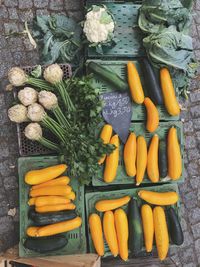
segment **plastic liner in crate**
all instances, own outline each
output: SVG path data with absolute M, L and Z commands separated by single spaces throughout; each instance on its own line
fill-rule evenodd
M 25 248 L 24 249 L 23 243 L 26 237 L 26 228 L 35 224 L 28 218 L 28 213 L 29 207 L 27 203 L 29 198 L 28 196 L 30 188 L 24 181 L 24 177 L 27 172 L 31 170 L 38 169 L 54 165 L 59 164 L 59 158 L 55 156 L 42 156 L 40 157 L 25 157 L 19 158 L 18 163 L 19 182 L 20 210 L 20 232 L 19 255 L 21 257 L 29 257 L 51 255 L 62 255 L 77 254 L 86 253 L 85 222 L 84 224 L 85 212 L 84 190 L 84 186 L 80 186 L 77 179 L 71 179 L 70 183 L 76 195 L 75 203 L 76 207 L 77 214 L 83 219 L 81 227 L 79 228 L 64 234 L 68 239 L 68 244 L 63 248 L 54 252 L 43 254 L 38 253 Z
M 116 2 L 115 3 L 108 1 L 102 3 L 101 1 L 90 1 L 87 6 L 89 7 L 93 4 L 102 4 L 106 5 L 110 12 L 112 13 L 116 23 L 114 35 L 118 41 L 116 45 L 110 48 L 104 48 L 104 54 L 97 53 L 95 47 L 88 47 L 87 56 L 90 58 L 94 58 L 111 57 L 109 58 L 118 57 L 138 57 L 144 55 L 145 51 L 142 44 L 143 35 L 141 30 L 139 28 L 137 23 L 138 17 L 138 12 L 140 5 L 135 4 L 132 2 L 128 2 L 124 3 Z
M 28 123 L 23 123 L 21 124 L 17 124 L 18 144 L 19 148 L 19 152 L 20 156 L 42 155 L 49 154 L 51 154 L 54 153 L 37 142 L 32 141 L 26 138 L 24 134 L 24 130 Z M 64 78 L 66 79 L 72 76 L 72 70 L 70 65 L 68 64 L 61 64 L 60 66 L 62 69 L 64 74 Z M 28 66 L 21 68 L 28 74 L 32 73 L 30 72 L 37 66 Z M 42 70 L 44 70 L 46 67 L 47 66 L 42 66 Z M 16 93 L 15 96 L 16 98 Z
M 141 190 L 148 190 L 152 191 L 161 192 L 174 191 L 178 193 L 178 188 L 177 184 L 167 184 L 165 185 L 159 186 L 147 187 L 134 188 L 118 190 L 108 191 L 99 191 L 85 194 L 86 208 L 86 221 L 88 221 L 90 213 L 96 213 L 100 215 L 101 219 L 103 218 L 103 214 L 102 212 L 98 212 L 95 208 L 95 203 L 100 200 L 105 199 L 113 199 L 118 198 L 129 195 L 129 196 L 137 198 L 139 207 L 141 207 L 141 205 L 146 203 L 145 201 L 140 199 L 137 193 Z M 89 226 L 87 223 L 87 229 L 89 248 L 89 252 L 91 253 L 95 253 L 95 248 L 94 248 L 90 233 Z M 104 237 L 104 244 L 105 252 L 104 257 L 110 256 L 112 254 L 111 253 L 107 244 Z M 172 207 L 174 207 L 180 219 L 180 214 L 179 210 L 180 204 L 180 200 Z M 126 206 L 122 206 L 122 207 L 126 212 L 127 214 L 128 206 L 129 205 L 124 205 Z M 145 247 L 143 247 L 143 252 L 142 250 L 141 256 L 145 255 Z M 170 245 L 171 247 L 173 246 L 174 248 L 174 245 Z
M 184 180 L 185 173 L 184 166 L 184 144 L 183 129 L 182 122 L 180 121 L 175 122 L 172 121 L 168 122 L 161 122 L 159 123 L 159 127 L 157 129 L 154 133 L 149 133 L 146 129 L 145 122 L 132 122 L 130 127 L 130 131 L 134 132 L 137 136 L 141 135 L 145 137 L 147 144 L 149 144 L 151 139 L 155 133 L 158 134 L 160 140 L 166 140 L 167 143 L 167 134 L 170 127 L 175 126 L 177 130 L 177 133 L 179 141 L 181 147 L 182 161 L 182 174 L 179 180 L 174 181 L 170 179 L 167 177 L 163 179 L 162 179 L 157 183 L 155 184 L 164 183 L 172 183 L 183 182 Z M 123 145 L 121 145 L 120 148 L 120 157 L 119 164 L 117 172 L 117 175 L 115 179 L 112 183 L 105 183 L 103 180 L 104 163 L 100 168 L 99 166 L 99 172 L 93 177 L 92 181 L 92 185 L 95 186 L 110 186 L 118 184 L 130 184 L 135 185 L 135 179 L 136 178 L 127 176 L 125 169 L 123 158 Z M 147 173 L 145 173 L 144 179 L 142 183 L 143 184 L 149 184 L 153 183 L 148 179 Z
M 122 78 L 127 81 L 127 66 L 126 66 L 128 61 L 124 61 L 118 60 L 114 61 L 98 60 L 91 60 L 92 61 L 102 65 L 103 66 L 111 70 L 117 74 Z M 137 121 L 146 120 L 146 110 L 144 105 L 139 105 L 135 103 L 132 102 L 132 121 Z M 96 76 L 98 75 L 95 75 L 93 80 L 93 85 L 95 88 L 99 88 L 101 93 L 109 92 L 113 91 L 113 89 L 108 83 L 103 81 Z M 160 120 L 168 121 L 173 120 L 178 120 L 180 116 L 172 116 L 168 114 L 164 105 L 160 105 L 158 106 L 157 107 L 159 112 Z M 145 96 L 148 96 L 147 89 L 144 82 L 144 76 L 141 63 L 137 60 L 133 59 L 135 60 L 132 60 L 136 66 L 140 76 Z M 90 60 L 87 61 L 89 64 Z M 178 98 L 178 94 L 177 92 L 177 96 Z

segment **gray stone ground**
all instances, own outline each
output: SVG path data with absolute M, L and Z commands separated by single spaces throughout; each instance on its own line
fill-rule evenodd
M 0 0 L 0 77 L 1 81 L 0 92 L 0 188 L 0 251 L 4 251 L 18 242 L 18 231 L 19 227 L 18 210 L 18 193 L 17 162 L 18 152 L 16 130 L 15 126 L 8 121 L 6 113 L 7 109 L 12 103 L 12 98 L 10 94 L 4 92 L 7 71 L 11 66 L 18 65 L 25 66 L 39 63 L 37 51 L 34 51 L 26 38 L 14 37 L 7 39 L 3 36 L 11 30 L 17 31 L 21 31 L 23 28 L 24 21 L 30 21 L 35 15 L 61 13 L 70 15 L 77 19 L 82 18 L 82 4 L 80 0 Z M 187 109 L 181 113 L 185 122 L 184 126 L 185 138 L 185 156 L 186 178 L 185 183 L 180 185 L 180 192 L 182 200 L 181 209 L 182 221 L 181 221 L 184 232 L 185 241 L 182 247 L 177 250 L 171 251 L 170 258 L 164 263 L 160 265 L 157 261 L 147 266 L 167 266 L 170 259 L 173 263 L 171 266 L 178 266 L 193 267 L 200 266 L 200 212 L 199 208 L 200 204 L 200 124 L 200 97 L 199 78 L 192 80 L 189 100 L 185 105 Z M 200 0 L 195 3 L 194 12 L 194 16 L 192 28 L 192 34 L 196 58 L 200 61 Z M 16 216 L 8 216 L 8 211 L 16 207 Z

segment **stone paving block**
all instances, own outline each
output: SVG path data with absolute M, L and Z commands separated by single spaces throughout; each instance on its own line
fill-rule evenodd
M 64 5 L 63 0 L 59 0 L 55 1 L 54 0 L 50 0 L 49 7 L 52 11 L 53 10 L 59 11 L 63 10 Z
M 193 236 L 196 238 L 194 239 L 199 239 L 200 237 L 200 222 L 195 225 L 193 225 L 191 226 L 193 234 Z
M 189 133 L 193 132 L 193 122 L 191 121 L 187 121 L 189 122 L 184 122 L 183 127 L 184 125 L 184 131 L 185 133 Z
M 198 260 L 199 265 L 200 263 L 200 239 L 199 239 L 195 241 L 195 249 L 197 254 Z
M 23 10 L 19 11 L 19 17 L 20 21 L 24 22 L 26 21 L 30 22 L 28 21 L 32 21 L 33 17 L 34 17 L 32 9 L 28 9 L 30 10 Z
M 19 9 L 30 9 L 33 5 L 33 4 L 32 0 L 19 0 Z
M 4 19 L 8 18 L 8 13 L 7 8 L 1 5 L 0 6 L 0 19 Z
M 193 250 L 192 248 L 185 248 L 181 249 L 180 247 L 179 254 L 180 257 L 182 263 L 183 262 L 185 265 L 191 263 L 195 261 Z
M 191 162 L 187 165 L 189 166 L 186 166 L 187 170 L 189 175 L 194 175 L 194 176 L 199 174 L 199 169 L 198 171 L 199 168 L 197 163 L 195 162 Z
M 184 194 L 184 197 L 185 205 L 187 209 L 191 209 L 197 206 L 198 202 L 196 197 L 196 193 L 197 192 L 193 191 L 191 192 L 190 192 L 186 194 Z
M 190 183 L 192 188 L 195 189 L 199 188 L 200 186 L 200 177 L 198 176 L 193 176 L 191 177 L 190 178 Z
M 192 148 L 194 149 L 187 150 L 187 153 L 189 161 L 190 161 L 194 159 L 199 159 L 200 157 L 200 153 L 198 148 Z
M 189 221 L 190 221 L 192 225 L 200 222 L 200 216 L 199 207 L 195 207 L 197 208 L 190 209 L 188 212 L 189 216 L 187 217 L 189 217 Z
M 4 5 L 7 7 L 16 7 L 18 5 L 18 1 L 14 0 L 4 0 Z
M 43 15 L 49 15 L 50 12 L 46 9 L 37 9 L 36 12 L 37 17 L 38 16 Z
M 8 34 L 12 32 L 18 32 L 18 25 L 17 27 L 16 23 L 12 22 L 13 23 L 4 23 L 5 33 Z
M 15 176 L 8 176 L 10 177 L 5 177 L 3 181 L 4 186 L 5 190 L 10 190 L 15 189 L 17 192 L 18 188 L 18 178 Z
M 193 123 L 194 127 L 196 130 L 200 130 L 200 119 L 193 119 Z
M 74 10 L 72 11 L 77 10 L 82 10 L 83 6 L 83 2 L 85 1 L 81 0 L 75 0 L 77 1 L 71 0 L 67 0 L 69 1 L 64 1 L 64 6 L 67 11 L 70 10 Z
M 191 109 L 190 110 L 193 117 L 193 118 L 197 118 L 200 117 L 200 104 L 196 104 L 198 105 L 191 107 Z
M 34 0 L 34 6 L 37 8 L 44 8 L 48 6 L 48 2 L 50 1 L 46 0 L 41 0 L 43 1 L 39 0 Z
M 186 149 L 190 149 L 196 147 L 196 140 L 194 136 L 186 136 L 185 139 L 185 145 Z
M 200 89 L 197 90 L 190 93 L 190 98 L 192 102 L 196 102 L 200 101 Z
M 7 199 L 5 199 L 1 201 L 0 204 L 0 217 L 6 216 L 8 212 L 9 209 Z
M 9 17 L 12 21 L 13 19 L 16 20 L 18 19 L 18 13 L 16 8 L 8 8 Z

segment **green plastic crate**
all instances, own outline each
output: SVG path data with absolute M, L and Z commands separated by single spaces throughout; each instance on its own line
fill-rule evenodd
M 95 203 L 100 200 L 105 199 L 113 199 L 122 197 L 128 195 L 132 197 L 136 197 L 138 201 L 138 204 L 141 208 L 141 205 L 146 203 L 145 201 L 140 199 L 138 195 L 138 191 L 143 190 L 147 190 L 159 192 L 174 191 L 178 193 L 178 188 L 177 184 L 167 184 L 165 185 L 159 186 L 134 188 L 118 190 L 110 191 L 103 191 L 105 192 L 100 191 L 91 193 L 86 193 L 85 197 L 86 205 L 86 218 L 87 222 L 91 213 L 96 213 L 100 215 L 101 219 L 103 218 L 103 213 L 99 212 L 95 209 Z M 89 225 L 87 223 L 87 229 L 89 248 L 89 252 L 91 253 L 95 253 L 95 248 L 94 248 L 89 229 Z M 110 256 L 112 254 L 111 253 L 107 244 L 104 237 L 104 241 L 105 253 L 104 257 Z M 180 200 L 172 207 L 174 207 L 180 219 L 180 214 L 179 210 L 180 204 Z M 122 207 L 127 213 L 128 205 Z M 145 247 L 143 247 L 143 254 L 145 251 Z M 171 245 L 171 247 L 174 246 L 175 245 Z
M 137 5 L 132 2 L 124 3 L 115 3 L 108 1 L 104 2 L 98 1 L 92 1 L 88 3 L 87 7 L 89 7 L 93 4 L 103 4 L 107 6 L 107 7 L 113 15 L 116 22 L 115 32 L 115 36 L 118 40 L 117 44 L 113 47 L 104 49 L 104 54 L 102 55 L 96 52 L 95 48 L 91 47 L 88 48 L 87 55 L 90 58 L 98 58 L 107 57 L 111 58 L 116 57 L 136 57 L 144 55 L 145 51 L 142 44 L 143 35 L 141 30 L 139 28 L 137 23 L 138 17 L 138 11 L 141 5 Z
M 115 61 L 111 60 L 112 61 L 100 60 L 88 60 L 87 62 L 93 61 L 113 71 L 125 80 L 127 81 L 127 69 L 126 64 L 127 66 L 127 61 L 122 60 L 124 61 L 119 60 Z M 135 103 L 132 102 L 132 121 L 137 121 L 146 120 L 146 109 L 144 105 L 139 105 Z M 101 80 L 96 76 L 98 75 L 94 75 L 94 79 L 92 80 L 92 84 L 95 88 L 99 88 L 101 93 L 112 92 L 113 88 L 107 83 Z M 177 120 L 179 119 L 179 116 L 171 116 L 168 114 L 164 105 L 161 105 L 157 106 L 159 112 L 160 118 L 160 120 L 166 121 Z M 138 60 L 135 59 L 131 61 L 136 65 L 136 66 L 140 76 L 144 91 L 146 97 L 148 95 L 144 81 L 144 77 L 141 64 Z M 178 93 L 177 96 L 178 98 Z
M 34 225 L 32 221 L 28 219 L 28 213 L 29 207 L 27 203 L 29 198 L 28 196 L 30 187 L 24 181 L 24 176 L 29 170 L 38 169 L 58 164 L 60 163 L 59 158 L 54 156 L 44 156 L 42 157 L 25 157 L 19 158 L 18 162 L 19 184 L 20 208 L 20 232 L 19 255 L 21 257 L 29 257 L 51 255 L 62 255 L 86 253 L 85 225 L 84 220 L 85 216 L 84 197 L 84 186 L 80 186 L 76 179 L 71 179 L 70 184 L 75 192 L 76 194 L 76 199 L 75 201 L 77 213 L 83 218 L 82 226 L 79 228 L 69 232 L 64 235 L 68 238 L 68 244 L 63 248 L 54 252 L 43 254 L 38 253 L 27 249 L 23 247 L 23 242 L 26 236 L 26 228 L 29 226 Z
M 180 121 L 175 122 L 171 121 L 167 122 L 160 122 L 158 129 L 153 133 L 148 133 L 145 126 L 145 122 L 132 122 L 130 127 L 130 131 L 132 131 L 137 135 L 135 136 L 142 135 L 143 135 L 148 143 L 149 143 L 152 137 L 156 132 L 161 140 L 166 140 L 167 134 L 170 127 L 175 126 L 176 126 L 179 140 L 181 146 L 182 160 L 183 169 L 182 174 L 178 182 L 183 182 L 184 180 L 184 172 L 185 174 L 184 167 L 183 159 L 184 151 L 184 146 L 183 129 L 182 122 Z M 121 145 L 120 148 L 120 156 L 119 165 L 116 178 L 113 182 L 108 184 L 103 181 L 103 174 L 104 164 L 100 167 L 99 168 L 99 173 L 94 176 L 92 180 L 92 185 L 95 186 L 110 186 L 116 184 L 131 184 L 135 185 L 135 178 L 127 176 L 125 170 L 123 159 L 123 145 Z M 173 183 L 177 183 L 177 181 L 175 181 L 167 179 L 163 180 L 163 179 L 156 184 L 161 183 L 167 183 L 171 182 Z M 148 184 L 153 183 L 147 178 L 147 174 L 146 173 L 143 181 L 142 184 Z M 101 124 L 100 128 L 101 130 L 102 126 Z

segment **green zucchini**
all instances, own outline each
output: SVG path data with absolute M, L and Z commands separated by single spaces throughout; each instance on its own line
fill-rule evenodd
M 54 235 L 56 236 L 42 237 L 32 238 L 30 237 L 26 238 L 26 239 L 23 245 L 24 245 L 24 247 L 30 250 L 32 250 L 39 253 L 45 253 L 58 250 L 66 246 L 68 242 L 68 241 L 64 235 Z
M 173 243 L 174 244 L 179 245 L 183 244 L 184 240 L 183 232 L 177 215 L 174 209 L 174 208 L 171 207 L 166 210 L 166 214 L 168 226 L 168 229 L 171 240 Z
M 75 210 L 60 211 L 56 212 L 41 213 L 37 213 L 34 209 L 30 209 L 29 212 L 29 218 L 34 222 L 36 226 L 39 226 L 51 224 L 64 221 L 73 219 L 77 217 Z
M 128 83 L 126 82 L 120 77 L 115 73 L 107 68 L 102 66 L 102 65 L 95 62 L 89 62 L 88 64 L 88 68 L 90 72 L 95 73 L 93 74 L 97 75 L 97 78 L 101 79 L 106 82 L 110 84 L 113 88 L 113 89 L 121 91 L 128 91 Z
M 143 245 L 143 235 L 142 226 L 141 217 L 137 201 L 135 198 L 131 198 L 128 208 L 128 213 L 129 231 L 129 248 L 132 254 L 133 255 L 137 255 L 141 253 Z
M 167 176 L 168 170 L 167 163 L 168 165 L 167 160 L 167 151 L 166 142 L 163 140 L 161 140 L 159 144 L 159 156 L 158 160 L 159 164 L 159 170 L 160 178 L 165 178 Z
M 143 61 L 143 65 L 144 79 L 147 91 L 149 96 L 153 102 L 157 105 L 162 105 L 163 103 L 163 99 L 162 92 L 159 81 L 158 77 L 157 77 L 151 64 L 148 59 L 144 58 Z

